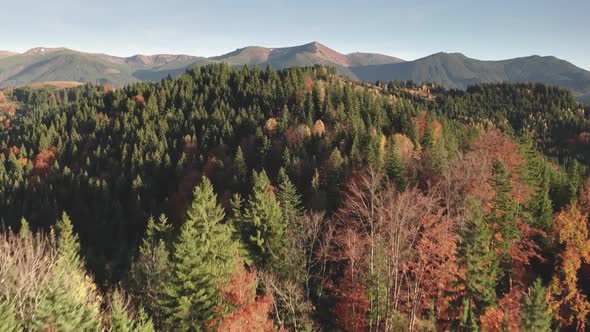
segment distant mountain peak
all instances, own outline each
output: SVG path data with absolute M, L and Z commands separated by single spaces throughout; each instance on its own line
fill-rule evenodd
M 164 54 L 145 55 L 141 54 L 138 54 L 124 59 L 128 63 L 144 65 L 161 65 L 166 64 L 177 61 L 181 62 L 195 60 L 199 57 L 186 55 Z
M 67 48 L 61 47 L 57 48 L 37 47 L 38 48 L 34 48 L 30 49 L 24 53 L 22 54 L 27 55 L 42 55 L 61 51 L 68 50 Z
M 451 57 L 464 58 L 468 58 L 467 56 L 462 53 L 458 52 L 445 52 L 441 51 L 428 56 L 426 56 L 426 58 L 431 57 Z
M 317 41 L 314 41 L 304 45 L 305 46 L 311 46 L 319 49 L 321 48 L 325 48 L 330 49 L 327 46 Z

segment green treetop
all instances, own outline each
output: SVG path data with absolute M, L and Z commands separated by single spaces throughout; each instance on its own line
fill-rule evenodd
M 237 253 L 237 245 L 232 238 L 233 232 L 230 227 L 222 222 L 224 215 L 223 209 L 216 202 L 216 196 L 209 180 L 203 176 L 201 184 L 194 188 L 194 198 L 186 213 L 185 221 L 181 228 L 179 236 L 172 249 L 171 276 L 164 286 L 166 295 L 163 301 L 162 306 L 167 316 L 166 327 L 187 331 L 201 330 L 205 324 L 215 318 L 216 313 L 215 309 L 220 300 L 217 285 L 218 281 L 227 279 L 234 267 L 234 258 Z

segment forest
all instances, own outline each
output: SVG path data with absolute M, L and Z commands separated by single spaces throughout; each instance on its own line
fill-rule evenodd
M 569 91 L 539 84 L 482 84 L 463 91 L 410 82 L 357 82 L 339 76 L 334 68 L 321 66 L 277 70 L 213 64 L 194 68 L 175 78 L 168 77 L 157 83 L 142 82 L 115 89 L 107 85 L 89 84 L 68 89 L 18 87 L 0 91 L 0 331 L 565 331 L 590 330 L 590 178 L 590 107 L 577 102 Z

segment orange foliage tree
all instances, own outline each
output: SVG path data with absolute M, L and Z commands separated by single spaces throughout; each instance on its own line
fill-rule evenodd
M 578 286 L 578 274 L 583 263 L 590 264 L 590 242 L 587 221 L 587 215 L 582 213 L 575 203 L 557 214 L 554 220 L 555 238 L 561 246 L 561 250 L 558 254 L 555 272 L 549 287 L 552 309 L 556 313 L 557 319 L 562 327 L 574 327 L 579 331 L 585 331 L 587 317 L 590 312 L 590 304 L 586 295 L 582 293 Z
M 258 282 L 256 271 L 247 271 L 241 260 L 238 259 L 237 266 L 227 283 L 219 282 L 219 288 L 221 297 L 224 304 L 217 309 L 222 317 L 208 324 L 209 327 L 216 327 L 217 331 L 231 332 L 250 331 L 272 331 L 274 323 L 269 317 L 273 307 L 274 302 L 272 296 L 268 295 L 260 296 L 255 295 Z
M 498 306 L 487 309 L 480 318 L 481 326 L 482 330 L 491 332 L 508 330 L 506 331 L 519 331 L 521 320 L 520 309 L 522 305 L 522 300 L 524 293 L 520 287 L 513 287 L 510 292 L 506 293 L 498 302 Z
M 378 330 L 389 330 L 401 323 L 395 321 L 399 312 L 409 316 L 408 327 L 412 331 L 417 322 L 431 307 L 435 307 L 437 318 L 450 319 L 454 301 L 461 296 L 461 287 L 456 287 L 463 274 L 456 261 L 458 236 L 454 219 L 447 217 L 439 186 L 431 186 L 424 192 L 415 187 L 399 192 L 393 183 L 387 183 L 380 173 L 370 169 L 364 173 L 358 174 L 349 181 L 342 206 L 337 215 L 339 231 L 336 240 L 334 257 L 345 263 L 344 276 L 336 290 L 336 311 L 337 321 L 342 328 L 361 330 L 364 324 Z

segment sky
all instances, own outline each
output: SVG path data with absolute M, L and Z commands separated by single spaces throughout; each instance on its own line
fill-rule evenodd
M 293 46 L 317 41 L 342 53 L 359 51 L 380 53 L 411 60 L 439 52 L 460 52 L 470 57 L 488 60 L 494 60 L 533 55 L 552 55 L 569 61 L 590 71 L 590 0 L 405 0 L 218 0 L 212 1 L 190 0 L 51 0 L 0 0 L 3 32 L 0 38 L 0 50 L 23 52 L 34 47 L 66 47 L 82 51 L 104 53 L 121 56 L 166 53 L 214 56 L 252 45 L 270 47 Z

